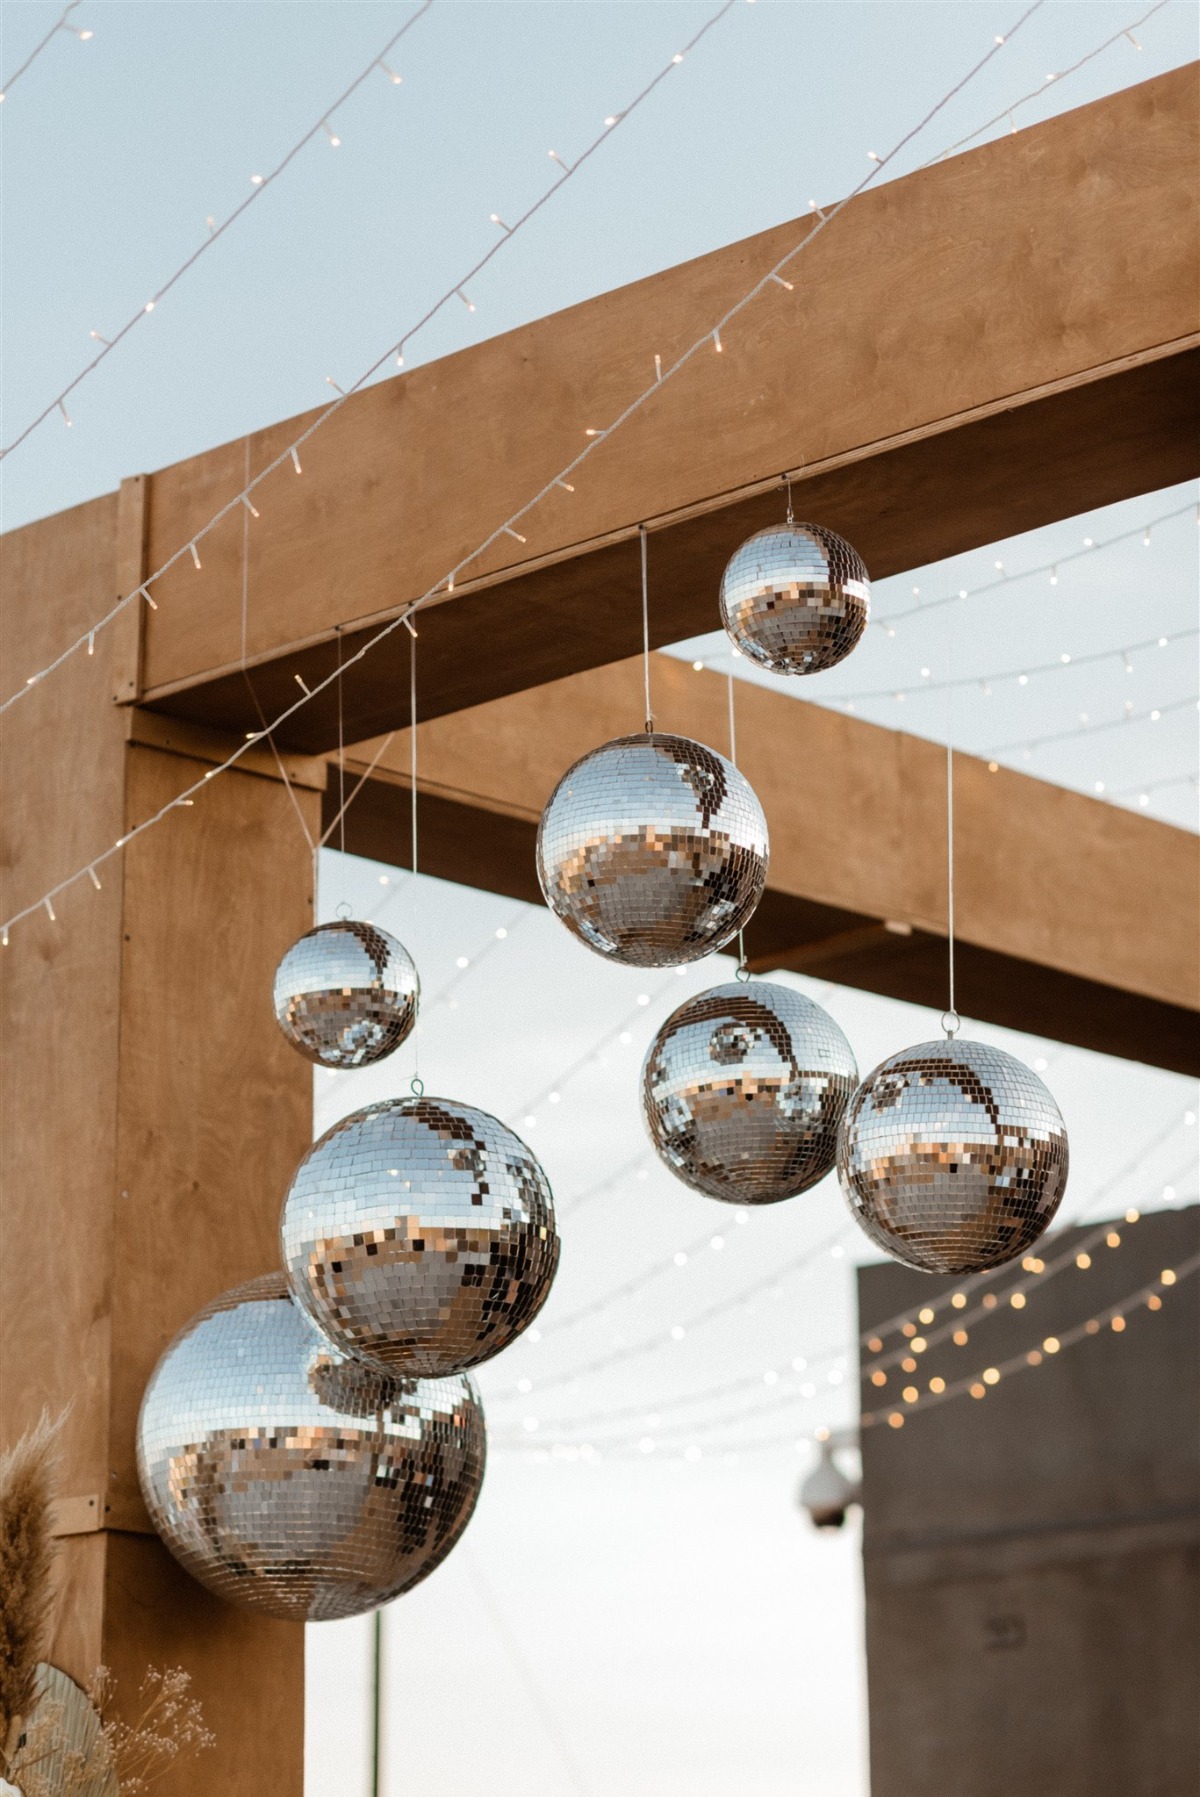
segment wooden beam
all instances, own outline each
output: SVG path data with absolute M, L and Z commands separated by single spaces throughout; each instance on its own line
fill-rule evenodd
M 1192 834 L 960 754 L 956 762 L 956 883 L 959 989 L 963 1010 L 980 1019 L 1184 1072 L 1200 1072 L 1199 913 Z M 742 681 L 736 689 L 739 762 L 762 800 L 772 835 L 768 890 L 746 935 L 755 969 L 791 968 L 942 1010 L 946 992 L 944 754 L 940 747 Z M 642 667 L 636 658 L 428 723 L 419 729 L 421 867 L 429 873 L 537 903 L 534 842 L 540 809 L 567 765 L 594 745 L 640 725 Z M 400 865 L 409 859 L 409 733 L 400 731 L 387 746 L 372 741 L 349 750 L 348 773 L 356 779 L 379 756 L 372 774 L 346 813 L 346 847 Z M 660 725 L 725 749 L 728 733 L 726 679 L 667 657 L 654 658 L 653 700 Z M 337 810 L 336 785 L 326 788 L 326 823 Z M 1147 927 L 1146 894 L 1153 893 L 1154 927 Z
M 859 196 L 792 267 L 793 292 L 773 285 L 724 332 L 724 354 L 700 353 L 648 405 L 518 527 L 526 544 L 503 536 L 422 621 L 423 713 L 437 715 L 633 653 L 640 629 L 636 527 L 650 519 L 653 641 L 663 645 L 713 626 L 721 566 L 741 538 L 780 515 L 779 475 L 797 469 L 797 507 L 850 537 L 877 578 L 1194 475 L 1199 319 L 1196 216 L 1197 90 L 1195 67 L 1174 71 Z M 186 556 L 156 588 L 160 609 L 145 616 L 144 695 L 153 706 L 237 735 L 280 712 L 337 665 L 337 632 L 346 656 L 510 516 L 652 382 L 656 351 L 667 366 L 814 225 L 812 218 L 787 224 L 374 386 L 349 401 L 304 448 L 302 475 L 286 464 L 263 484 L 251 533 L 243 651 L 241 507 L 205 540 L 200 573 Z M 244 483 L 246 443 L 238 440 L 153 475 L 147 558 L 151 569 L 180 548 Z M 344 678 L 345 726 L 353 739 L 406 721 L 406 634 L 400 630 Z M 284 727 L 281 741 L 310 753 L 337 741 L 333 688 Z M 316 413 L 252 434 L 249 466 L 263 469 Z
M 136 590 L 150 571 L 146 565 L 149 483 L 145 475 L 134 475 L 123 480 L 118 494 L 115 581 L 110 603 Z M 136 703 L 142 692 L 145 600 L 138 599 L 121 611 L 110 627 L 112 635 L 113 700 L 121 704 Z
M 311 861 L 294 806 L 315 833 L 324 768 L 287 755 L 290 797 L 268 752 L 258 746 L 192 808 L 176 810 L 100 870 L 100 891 L 84 880 L 16 933 L 2 957 L 4 1126 L 0 1142 L 0 1445 L 10 1445 L 45 1407 L 66 1414 L 61 1502 L 55 1517 L 60 1588 L 49 1658 L 85 1685 L 99 1664 L 113 1669 L 127 1717 L 148 1666 L 188 1670 L 217 1745 L 172 1775 L 177 1797 L 300 1797 L 303 1783 L 303 1630 L 224 1606 L 186 1576 L 151 1530 L 135 1477 L 135 1423 L 144 1385 L 163 1345 L 197 1308 L 234 1283 L 277 1266 L 280 1197 L 311 1138 L 311 1070 L 284 1042 L 272 1018 L 271 981 L 280 952 L 311 923 Z M 6 716 L 0 772 L 0 903 L 6 916 L 196 781 L 232 746 L 203 731 L 110 702 L 130 666 L 120 634 L 105 633 Z M 3 545 L 5 688 L 108 605 L 119 583 L 118 557 L 137 550 L 127 505 L 113 498 L 12 534 Z

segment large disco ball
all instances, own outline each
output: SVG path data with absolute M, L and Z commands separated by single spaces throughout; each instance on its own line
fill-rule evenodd
M 839 1144 L 838 1171 L 853 1216 L 876 1245 L 907 1265 L 928 1272 L 959 1276 L 1000 1265 L 1026 1253 L 1052 1220 L 1066 1186 L 1069 1142 L 1053 1095 L 1031 1070 L 1003 1050 L 975 1041 L 940 1040 L 906 1049 L 884 1061 L 863 1083 L 851 1101 Z
M 751 917 L 766 885 L 769 848 L 766 822 L 758 799 L 742 774 L 720 754 L 688 738 L 648 732 L 615 739 L 584 756 L 564 774 L 543 811 L 537 839 L 537 873 L 548 904 L 575 935 L 600 955 L 622 964 L 652 967 L 678 965 L 704 957 L 728 943 Z
M 513 1132 L 489 1114 L 460 1103 L 423 1096 L 384 1101 L 353 1113 L 330 1128 L 309 1150 L 292 1181 L 282 1216 L 283 1259 L 294 1293 L 321 1329 L 345 1348 L 395 1372 L 440 1376 L 475 1366 L 506 1348 L 536 1316 L 550 1290 L 560 1256 L 552 1195 L 538 1160 Z
M 396 1377 L 364 1365 L 326 1340 L 292 1298 L 283 1275 L 268 1275 L 230 1291 L 200 1312 L 164 1351 L 146 1390 L 138 1422 L 138 1466 L 143 1496 L 157 1531 L 185 1570 L 220 1597 L 277 1618 L 304 1622 L 349 1616 L 370 1610 L 414 1586 L 444 1560 L 468 1524 L 480 1490 L 485 1464 L 485 1420 L 473 1382 L 464 1376 L 435 1380 Z
M 816 525 L 788 522 L 761 530 L 744 542 L 729 561 L 722 578 L 720 601 L 723 624 L 734 645 L 757 664 L 778 674 L 803 675 L 831 668 L 851 653 L 864 633 L 869 618 L 869 582 L 865 566 L 853 547 L 834 532 Z
M 275 1015 L 288 1041 L 310 1061 L 330 1068 L 356 1068 L 382 1060 L 406 1039 L 415 1023 L 419 998 L 419 976 L 410 955 L 396 939 L 374 924 L 353 920 L 340 920 L 317 926 L 298 939 L 281 959 L 274 981 Z
M 643 1111 L 651 1139 L 661 1159 L 685 1184 L 714 1198 L 738 1204 L 768 1204 L 792 1197 L 818 1183 L 834 1167 L 839 1127 L 859 1077 L 854 1056 L 842 1031 L 824 1010 L 796 990 L 763 981 L 724 984 L 687 1000 L 662 1024 L 643 1066 Z

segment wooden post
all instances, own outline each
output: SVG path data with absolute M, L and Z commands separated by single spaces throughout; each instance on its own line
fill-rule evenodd
M 234 1283 L 278 1265 L 277 1213 L 289 1179 L 311 1136 L 311 1069 L 285 1045 L 271 1014 L 271 978 L 280 953 L 312 922 L 311 852 L 272 758 L 260 751 L 98 871 L 102 889 L 82 882 L 14 936 L 3 954 L 5 1091 L 0 1323 L 0 1439 L 11 1442 L 41 1411 L 70 1405 L 58 1523 L 61 1587 L 51 1659 L 82 1683 L 100 1663 L 112 1669 L 127 1709 L 148 1666 L 188 1669 L 217 1746 L 173 1777 L 177 1797 L 300 1797 L 303 1780 L 303 1629 L 255 1618 L 217 1602 L 184 1574 L 151 1531 L 135 1478 L 135 1420 L 145 1382 L 163 1346 L 199 1305 Z M 137 678 L 127 639 L 113 632 L 22 702 L 4 722 L 4 914 L 107 846 L 196 780 L 234 745 L 112 704 Z M 4 540 L 8 647 L 22 658 L 3 674 L 6 691 L 128 580 L 130 502 L 122 495 Z M 287 757 L 296 802 L 315 836 L 324 767 Z

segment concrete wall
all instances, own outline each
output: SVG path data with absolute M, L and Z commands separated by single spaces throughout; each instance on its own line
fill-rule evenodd
M 1181 1797 L 1200 1788 L 1200 1685 L 1196 1627 L 1200 1590 L 1200 1378 L 1197 1355 L 1199 1274 L 1162 1292 L 1162 1309 L 1132 1308 L 1122 1334 L 1109 1329 L 1002 1381 L 981 1402 L 965 1397 L 907 1416 L 904 1427 L 875 1426 L 863 1431 L 864 1542 L 872 1797 Z M 930 1345 L 911 1381 L 924 1391 L 931 1377 L 960 1378 L 1030 1348 L 1101 1311 L 1200 1248 L 1200 1214 L 1195 1207 L 1118 1224 L 1120 1247 L 1093 1246 L 1091 1268 L 1068 1267 L 1033 1290 L 1021 1311 L 1007 1303 L 1008 1273 L 990 1286 L 1000 1300 L 963 1347 Z M 863 1333 L 910 1305 L 935 1302 L 948 1284 L 888 1263 L 861 1269 L 858 1294 Z M 871 1410 L 910 1381 L 891 1371 L 884 1392 L 864 1382 L 863 1410 Z

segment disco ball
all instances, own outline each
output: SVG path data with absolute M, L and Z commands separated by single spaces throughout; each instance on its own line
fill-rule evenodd
M 331 1127 L 310 1149 L 297 1170 L 283 1208 L 283 1259 L 293 1291 L 319 1327 L 342 1346 L 393 1372 L 440 1376 L 478 1365 L 507 1347 L 535 1317 L 549 1293 L 560 1255 L 551 1191 L 538 1161 L 517 1136 L 492 1116 L 460 1103 L 423 1096 L 383 1101 L 353 1113 Z
M 661 1026 L 643 1065 L 643 1111 L 653 1143 L 663 1163 L 687 1185 L 711 1197 L 738 1204 L 772 1204 L 810 1189 L 834 1167 L 839 1126 L 858 1079 L 854 1056 L 842 1031 L 824 1010 L 792 988 L 756 981 L 722 985 L 686 1001 Z
M 274 1617 L 302 1622 L 350 1616 L 375 1608 L 414 1586 L 444 1560 L 471 1519 L 485 1465 L 485 1420 L 473 1382 L 465 1376 L 436 1380 L 397 1377 L 366 1366 L 327 1341 L 292 1298 L 282 1275 L 267 1275 L 227 1293 L 199 1313 L 164 1351 L 146 1390 L 138 1422 L 138 1465 L 143 1497 L 159 1535 L 188 1572 L 219 1597 Z
M 744 776 L 720 754 L 688 738 L 649 732 L 613 740 L 583 757 L 563 775 L 544 810 L 537 837 L 537 873 L 548 904 L 573 933 L 597 953 L 621 964 L 650 967 L 677 965 L 699 959 L 723 947 L 750 919 L 766 885 L 769 837 L 761 806 Z
M 729 561 L 721 581 L 720 600 L 723 624 L 734 645 L 757 664 L 778 674 L 803 675 L 831 668 L 853 652 L 865 630 L 869 614 L 869 583 L 866 569 L 855 549 L 834 532 L 816 525 L 789 522 L 761 530 L 744 542 Z
M 356 1068 L 382 1060 L 407 1038 L 416 1020 L 420 980 L 410 955 L 396 939 L 374 924 L 352 920 L 340 920 L 317 926 L 298 939 L 281 959 L 274 981 L 275 1015 L 288 1041 L 310 1061 L 331 1068 Z
M 839 1143 L 837 1170 L 854 1217 L 877 1246 L 909 1266 L 934 1274 L 963 1275 L 997 1266 L 1026 1253 L 1052 1220 L 1066 1186 L 1069 1142 L 1057 1104 L 1041 1080 L 1019 1060 L 999 1049 L 974 1041 L 940 1040 L 906 1049 L 884 1061 L 862 1084 L 852 1099 Z

